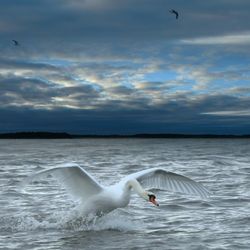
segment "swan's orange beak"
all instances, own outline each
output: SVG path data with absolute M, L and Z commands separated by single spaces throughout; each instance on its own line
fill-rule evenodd
M 154 196 L 153 196 L 151 197 L 150 197 L 149 201 L 155 205 L 155 206 L 159 206 L 159 203 L 156 201 Z

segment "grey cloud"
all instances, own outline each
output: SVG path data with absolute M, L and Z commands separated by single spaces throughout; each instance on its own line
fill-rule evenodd
M 47 63 L 37 62 L 33 62 L 25 60 L 16 60 L 5 58 L 1 58 L 0 63 L 0 68 L 3 69 L 20 69 L 39 70 L 52 70 L 50 71 L 56 70 L 59 68 Z
M 166 82 L 141 82 L 137 84 L 137 87 L 140 89 L 148 91 L 164 91 L 170 88 L 172 84 L 170 81 L 170 84 Z
M 53 111 L 48 111 L 42 110 L 34 112 L 34 110 L 26 108 L 26 113 L 23 109 L 17 108 L 7 111 L 3 109 L 0 110 L 0 115 L 4 115 L 6 118 L 0 125 L 2 131 L 10 125 L 9 130 L 14 122 L 19 129 L 37 130 L 64 131 L 68 131 L 78 133 L 123 133 L 148 132 L 161 132 L 204 133 L 214 132 L 218 133 L 228 131 L 236 133 L 249 133 L 249 127 L 250 123 L 246 116 L 238 117 L 237 121 L 230 117 L 221 115 L 218 120 L 218 116 L 210 116 L 198 113 L 201 111 L 204 113 L 215 108 L 219 110 L 226 107 L 231 100 L 234 104 L 234 109 L 237 102 L 239 107 L 249 105 L 249 100 L 242 106 L 242 102 L 237 97 L 233 100 L 227 96 L 212 96 L 200 98 L 200 102 L 192 100 L 187 97 L 181 102 L 172 100 L 165 104 L 156 108 L 145 104 L 144 109 L 137 109 L 133 103 L 133 110 L 128 107 L 122 107 L 119 101 L 113 102 L 93 110 L 78 110 L 63 108 L 58 108 Z M 141 106 L 142 100 L 139 101 Z M 221 105 L 218 107 L 218 102 Z
M 14 105 L 21 106 L 28 106 L 36 108 L 37 105 L 43 105 L 44 108 L 48 107 L 52 108 L 56 108 L 58 105 L 63 107 L 69 101 L 74 102 L 74 104 L 80 106 L 85 105 L 89 105 L 89 99 L 98 99 L 101 89 L 97 89 L 91 85 L 80 85 L 72 87 L 58 87 L 58 85 L 52 82 L 48 82 L 41 79 L 30 78 L 26 78 L 10 77 L 6 79 L 2 77 L 0 80 L 1 91 L 0 98 L 0 103 L 4 106 L 10 106 Z M 56 99 L 65 99 L 62 103 L 57 103 Z
M 210 1 L 205 4 L 199 1 L 188 2 L 183 0 L 178 2 L 172 1 L 167 2 L 162 0 L 154 1 L 105 1 L 105 5 L 102 1 L 53 1 L 53 4 L 47 0 L 37 3 L 29 0 L 23 1 L 11 1 L 3 0 L 0 14 L 3 21 L 9 25 L 9 31 L 6 35 L 15 35 L 25 40 L 36 37 L 43 40 L 54 39 L 59 41 L 62 37 L 67 40 L 71 41 L 77 37 L 84 43 L 89 39 L 93 40 L 97 37 L 102 41 L 112 37 L 113 41 L 120 38 L 135 39 L 142 41 L 146 38 L 151 40 L 184 38 L 205 35 L 211 35 L 229 32 L 233 30 L 236 32 L 248 30 L 248 26 L 249 16 L 247 10 L 250 6 L 249 2 L 243 1 L 232 2 L 218 1 Z M 180 13 L 180 19 L 178 23 L 173 18 L 167 11 L 174 6 Z M 97 8 L 86 8 L 91 4 Z M 100 31 L 102 34 L 102 40 L 100 37 Z M 15 15 L 15 19 L 11 18 Z
M 232 87 L 234 88 L 230 88 L 228 91 L 228 93 L 233 94 L 237 94 L 250 95 L 250 87 Z
M 129 88 L 125 86 L 120 85 L 120 86 L 113 87 L 106 89 L 112 93 L 120 95 L 126 95 L 126 96 L 134 93 L 135 91 L 131 88 Z

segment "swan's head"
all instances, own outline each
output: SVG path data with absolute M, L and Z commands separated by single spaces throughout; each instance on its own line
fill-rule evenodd
M 146 191 L 145 193 L 145 197 L 144 198 L 148 201 L 152 203 L 157 206 L 159 206 L 159 204 L 156 200 L 156 197 L 154 193 Z
M 133 179 L 128 181 L 126 187 L 128 187 L 128 189 L 129 189 L 133 188 L 139 195 L 140 196 L 147 201 L 151 202 L 152 203 L 157 206 L 159 206 L 158 202 L 156 201 L 156 197 L 154 193 L 144 190 L 136 179 Z

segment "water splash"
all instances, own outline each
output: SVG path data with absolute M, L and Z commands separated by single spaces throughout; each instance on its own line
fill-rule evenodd
M 86 217 L 81 217 L 76 209 L 73 209 L 69 211 L 58 211 L 48 215 L 44 214 L 43 215 L 25 214 L 23 213 L 16 216 L 7 216 L 0 218 L 0 231 L 11 232 L 22 232 L 26 231 L 47 230 L 54 230 L 81 231 L 99 231 L 106 230 L 129 231 L 133 231 L 139 228 L 134 221 L 127 217 L 129 216 L 120 213 L 119 211 L 115 211 L 109 214 L 105 215 L 101 217 L 90 215 Z

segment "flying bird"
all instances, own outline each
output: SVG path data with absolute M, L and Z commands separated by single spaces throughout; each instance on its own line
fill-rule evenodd
M 153 168 L 137 172 L 126 176 L 117 183 L 110 186 L 103 186 L 98 182 L 86 171 L 78 165 L 59 166 L 48 170 L 44 170 L 32 175 L 22 183 L 25 184 L 51 176 L 59 181 L 66 189 L 71 196 L 81 202 L 80 203 L 81 213 L 84 217 L 90 214 L 98 215 L 102 215 L 110 212 L 115 209 L 125 207 L 129 204 L 132 192 L 137 193 L 142 199 L 155 205 L 155 206 L 159 206 L 159 204 L 156 200 L 156 195 L 152 192 L 145 190 L 145 188 L 150 189 L 156 189 L 165 190 L 193 195 L 197 195 L 203 198 L 207 198 L 210 193 L 204 186 L 187 177 L 159 168 Z
M 179 15 L 179 14 L 176 10 L 172 9 L 170 10 L 169 11 L 169 12 L 176 15 L 176 19 L 178 19 Z
M 12 40 L 15 46 L 19 46 L 19 42 L 16 40 Z

